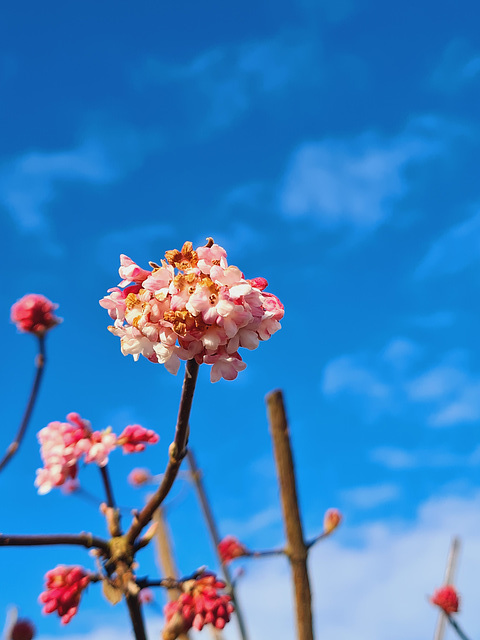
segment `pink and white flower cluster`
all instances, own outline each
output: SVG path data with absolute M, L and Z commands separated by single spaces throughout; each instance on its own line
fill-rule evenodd
M 231 602 L 231 596 L 224 594 L 219 594 L 217 590 L 225 588 L 225 583 L 219 581 L 214 574 L 206 574 L 195 580 L 189 580 L 183 584 L 184 593 L 175 601 L 167 603 L 164 609 L 166 624 L 163 633 L 163 640 L 173 640 L 193 627 L 198 630 L 202 630 L 205 624 L 211 624 L 218 629 L 223 629 L 229 620 L 234 608 Z
M 77 612 L 81 596 L 83 591 L 88 585 L 91 579 L 88 573 L 81 566 L 69 566 L 60 565 L 46 573 L 45 577 L 46 581 L 46 590 L 39 595 L 39 602 L 44 604 L 43 609 L 43 614 L 49 614 L 56 611 L 61 618 L 62 624 L 67 624 Z
M 128 425 L 119 437 L 108 428 L 102 431 L 92 431 L 90 422 L 81 418 L 79 414 L 72 412 L 67 415 L 67 422 L 63 423 L 56 421 L 50 423 L 37 434 L 41 446 L 40 451 L 44 467 L 37 470 L 37 476 L 35 482 L 39 494 L 46 494 L 54 487 L 63 486 L 68 480 L 76 478 L 78 471 L 78 463 L 82 459 L 87 463 L 95 463 L 101 467 L 107 465 L 109 453 L 120 445 L 126 453 L 141 451 L 145 448 L 145 444 L 152 444 L 158 441 L 158 435 L 152 431 L 138 425 Z
M 100 302 L 115 322 L 108 329 L 121 339 L 121 350 L 124 355 L 131 354 L 136 361 L 141 354 L 152 362 L 164 364 L 169 372 L 176 374 L 181 361 L 195 358 L 197 362 L 212 364 L 211 379 L 213 383 L 222 378 L 232 381 L 246 366 L 238 352 L 240 347 L 252 350 L 278 330 L 284 313 L 284 307 L 275 295 L 265 292 L 267 281 L 263 278 L 248 280 L 236 266 L 228 265 L 226 250 L 209 239 L 208 244 L 193 251 L 192 242 L 186 242 L 180 250 L 167 251 L 160 265 L 150 263 L 152 270 L 144 270 L 126 256 L 121 254 L 119 274 L 122 279 L 118 287 L 112 288 Z

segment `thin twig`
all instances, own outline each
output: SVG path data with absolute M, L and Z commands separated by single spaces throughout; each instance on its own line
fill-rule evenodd
M 321 532 L 323 533 L 319 534 L 312 539 L 310 541 L 306 542 L 307 549 L 308 549 L 312 548 L 315 544 L 329 536 L 331 532 Z
M 146 525 L 150 522 L 156 509 L 160 506 L 170 490 L 177 475 L 182 461 L 185 456 L 188 437 L 188 424 L 199 366 L 193 358 L 192 360 L 187 361 L 174 439 L 169 450 L 169 460 L 160 485 L 157 490 L 150 498 L 147 503 L 137 515 L 126 534 L 128 542 L 132 544 Z
M 452 616 L 447 614 L 446 616 L 448 620 L 451 625 L 455 630 L 460 638 L 463 640 L 469 640 L 468 636 L 465 634 L 457 622 L 454 620 Z
M 104 485 L 107 502 L 107 506 L 111 508 L 115 508 L 116 507 L 114 498 L 113 491 L 109 475 L 107 465 L 99 467 L 102 479 Z
M 218 547 L 221 540 L 219 533 L 207 495 L 203 484 L 201 472 L 198 467 L 192 449 L 187 450 L 187 458 L 189 465 L 192 479 L 195 485 L 202 510 L 218 560 L 221 566 L 222 573 L 234 606 L 240 633 L 242 640 L 248 640 L 248 636 L 242 612 L 239 606 L 234 583 L 229 569 L 222 561 Z
M 274 391 L 266 396 L 267 407 L 281 497 L 283 516 L 287 541 L 286 551 L 292 570 L 292 578 L 295 595 L 296 623 L 298 640 L 314 640 L 311 604 L 311 592 L 307 564 L 308 549 L 304 539 L 296 488 L 295 472 L 287 419 L 281 391 Z
M 107 541 L 101 538 L 94 536 L 89 533 L 83 533 L 79 534 L 56 534 L 34 535 L 10 535 L 0 534 L 0 546 L 36 546 L 59 545 L 73 545 L 82 546 L 88 548 L 98 548 L 108 555 L 109 551 L 109 545 Z
M 274 549 L 257 551 L 250 551 L 245 554 L 245 557 L 255 557 L 253 558 L 262 557 L 277 556 L 282 555 L 286 555 L 286 550 L 283 548 L 278 548 Z M 239 556 L 242 557 L 244 556 Z
M 7 464 L 19 449 L 27 429 L 28 425 L 37 397 L 46 361 L 45 344 L 45 335 L 38 335 L 38 353 L 35 359 L 35 364 L 36 370 L 28 402 L 19 428 L 15 438 L 9 446 L 0 463 L 0 472 L 4 469 Z

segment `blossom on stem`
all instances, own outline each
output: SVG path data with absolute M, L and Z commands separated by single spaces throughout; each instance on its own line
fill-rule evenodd
M 458 612 L 459 608 L 459 597 L 454 586 L 450 585 L 446 585 L 437 589 L 436 589 L 433 595 L 430 599 L 431 603 L 441 608 L 446 614 L 450 614 Z
M 119 272 L 122 279 L 118 287 L 112 288 L 100 302 L 115 322 L 108 329 L 121 340 L 121 352 L 137 359 L 142 355 L 152 362 L 164 364 L 169 372 L 176 374 L 181 361 L 195 358 L 198 364 L 212 364 L 211 381 L 234 379 L 246 366 L 238 352 L 239 348 L 256 349 L 260 341 L 268 340 L 280 327 L 280 321 L 284 314 L 284 307 L 275 295 L 265 292 L 268 282 L 263 278 L 245 279 L 244 275 L 236 266 L 228 265 L 226 251 L 210 239 L 207 245 L 194 250 L 191 242 L 186 242 L 180 250 L 167 251 L 160 265 L 151 262 L 152 271 L 142 269 L 126 256 L 122 255 Z
M 162 636 L 163 640 L 175 640 L 180 634 L 185 633 L 192 627 L 200 631 L 205 624 L 211 624 L 217 629 L 223 629 L 229 620 L 234 608 L 231 602 L 231 597 L 225 594 L 219 594 L 217 590 L 225 588 L 225 583 L 218 580 L 215 575 L 204 573 L 199 578 L 185 581 L 181 586 L 183 592 L 177 600 L 169 602 L 164 609 L 166 624 Z
M 80 566 L 69 566 L 60 565 L 46 573 L 45 577 L 46 581 L 46 590 L 39 595 L 39 602 L 44 605 L 42 610 L 45 615 L 56 611 L 61 618 L 62 624 L 67 624 L 77 612 L 81 596 L 83 591 L 88 585 L 91 579 L 88 573 Z
M 141 486 L 149 482 L 152 478 L 152 474 L 148 469 L 144 468 L 134 468 L 128 476 L 128 481 L 132 486 L 136 487 Z
M 27 294 L 15 303 L 13 305 L 11 309 L 11 320 L 16 325 L 18 330 L 34 334 L 40 336 L 53 327 L 60 323 L 61 319 L 57 318 L 53 312 L 58 306 L 42 295 L 38 294 Z
M 152 430 L 147 429 L 137 424 L 133 425 L 128 425 L 120 435 L 117 440 L 118 445 L 122 446 L 124 453 L 140 452 L 144 450 L 146 444 L 154 444 L 158 442 L 159 436 Z
M 81 418 L 79 414 L 72 412 L 67 415 L 67 422 L 63 423 L 55 420 L 39 431 L 40 452 L 44 465 L 42 469 L 37 470 L 37 476 L 35 482 L 39 494 L 46 494 L 54 487 L 63 486 L 67 480 L 76 478 L 78 470 L 78 462 L 83 456 L 86 463 L 94 462 L 104 467 L 108 460 L 109 453 L 115 448 L 117 437 L 108 428 L 102 432 L 92 430 L 89 422 Z
M 218 545 L 218 551 L 223 565 L 230 562 L 234 559 L 248 554 L 247 548 L 235 537 L 230 535 L 222 539 Z
M 342 520 L 342 515 L 340 511 L 334 508 L 331 508 L 326 511 L 324 518 L 324 534 L 327 535 L 334 531 L 338 527 Z
M 8 640 L 32 640 L 35 635 L 35 628 L 32 622 L 28 619 L 20 618 L 15 623 L 10 632 Z

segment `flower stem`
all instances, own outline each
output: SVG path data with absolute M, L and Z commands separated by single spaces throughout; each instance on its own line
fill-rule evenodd
M 221 568 L 233 604 L 235 608 L 236 616 L 242 640 L 248 640 L 248 636 L 242 612 L 239 606 L 231 574 L 229 569 L 222 561 L 218 549 L 220 538 L 218 530 L 208 498 L 203 484 L 201 471 L 199 470 L 192 449 L 187 450 L 187 458 L 189 465 L 192 479 L 195 485 L 202 510 Z
M 195 359 L 187 360 L 174 439 L 169 449 L 169 460 L 160 485 L 157 490 L 151 497 L 143 508 L 136 516 L 126 534 L 129 543 L 133 544 L 142 530 L 151 520 L 154 513 L 168 494 L 178 473 L 182 461 L 186 454 L 186 446 L 188 441 L 189 427 L 189 419 L 198 372 L 199 366 Z
M 107 465 L 103 466 L 104 467 L 99 467 L 102 479 L 104 485 L 107 502 L 107 506 L 111 508 L 115 508 L 115 501 L 112 487 L 108 471 Z
M 461 640 L 469 640 L 468 636 L 465 634 L 456 621 L 452 616 L 447 614 L 446 616 L 449 622 L 453 628 L 454 628 Z
M 266 399 L 271 433 L 277 470 L 287 542 L 286 551 L 292 570 L 292 577 L 295 596 L 297 636 L 298 640 L 314 640 L 311 604 L 311 592 L 307 564 L 308 548 L 304 539 L 297 496 L 294 464 L 290 441 L 288 425 L 282 392 L 278 390 L 267 395 Z
M 37 397 L 44 369 L 46 361 L 45 344 L 45 335 L 38 335 L 38 353 L 35 360 L 36 371 L 29 398 L 19 429 L 15 438 L 8 447 L 3 457 L 0 461 L 0 473 L 4 468 L 18 450 L 20 446 L 27 429 L 28 425 Z

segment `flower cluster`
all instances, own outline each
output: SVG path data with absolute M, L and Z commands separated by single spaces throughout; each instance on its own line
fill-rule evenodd
M 153 443 L 158 441 L 158 436 L 152 431 L 136 425 L 127 426 L 119 438 L 109 428 L 103 431 L 92 431 L 90 424 L 87 420 L 82 419 L 79 414 L 73 412 L 67 415 L 67 422 L 51 422 L 37 434 L 41 447 L 40 452 L 45 467 L 38 470 L 35 484 L 38 488 L 38 493 L 46 494 L 54 487 L 63 486 L 68 480 L 76 478 L 78 470 L 78 462 L 83 458 L 86 463 L 95 463 L 102 467 L 107 464 L 109 453 L 118 446 L 122 446 L 124 452 L 131 452 L 142 451 L 145 447 L 145 443 Z
M 9 640 L 32 640 L 35 635 L 35 628 L 30 620 L 21 618 L 16 621 L 11 630 L 8 636 Z
M 222 539 L 218 545 L 218 550 L 222 563 L 226 564 L 230 562 L 234 559 L 248 554 L 248 550 L 238 539 L 233 536 L 227 536 L 223 539 Z
M 128 453 L 141 452 L 145 450 L 145 444 L 156 444 L 160 437 L 152 430 L 148 430 L 139 425 L 135 424 L 136 425 L 128 425 L 120 435 L 117 440 L 117 445 L 122 446 L 123 452 Z
M 185 633 L 192 627 L 198 630 L 202 630 L 205 624 L 211 624 L 218 629 L 223 629 L 226 623 L 230 620 L 230 616 L 234 609 L 232 604 L 230 596 L 218 593 L 218 589 L 224 589 L 226 584 L 218 580 L 214 574 L 204 574 L 197 579 L 187 581 L 182 584 L 183 594 L 175 601 L 170 602 L 166 605 L 164 610 L 166 621 L 166 625 L 163 632 L 163 640 L 175 640 L 180 634 Z
M 237 266 L 228 266 L 225 249 L 209 240 L 208 245 L 193 250 L 192 243 L 186 241 L 181 250 L 167 251 L 160 265 L 151 262 L 152 271 L 143 269 L 126 256 L 121 256 L 119 273 L 122 280 L 118 287 L 112 288 L 100 302 L 115 322 L 108 329 L 121 339 L 121 350 L 124 355 L 131 354 L 136 361 L 141 354 L 151 361 L 164 364 L 169 372 L 176 374 L 181 360 L 196 359 L 197 363 L 212 364 L 211 379 L 213 383 L 222 378 L 232 381 L 246 366 L 238 352 L 240 347 L 252 350 L 278 330 L 284 313 L 283 306 L 275 295 L 265 292 L 267 281 L 263 278 L 247 280 Z
M 40 594 L 39 600 L 43 605 L 43 613 L 48 614 L 56 611 L 61 618 L 62 624 L 67 624 L 77 612 L 81 596 L 83 591 L 88 585 L 91 578 L 82 567 L 78 566 L 69 567 L 64 565 L 60 565 L 46 573 L 45 577 L 46 581 L 46 590 Z
M 324 527 L 324 536 L 329 534 L 338 527 L 342 520 L 342 515 L 338 509 L 332 508 L 327 510 L 324 517 L 324 521 L 323 525 Z
M 450 614 L 458 612 L 459 608 L 459 597 L 455 589 L 452 585 L 445 585 L 444 587 L 438 588 L 430 599 L 431 603 L 441 608 L 446 614 Z
M 42 295 L 38 294 L 26 294 L 11 307 L 11 319 L 20 331 L 31 333 L 41 336 L 47 331 L 61 322 L 61 320 L 55 316 L 53 312 L 58 306 Z

